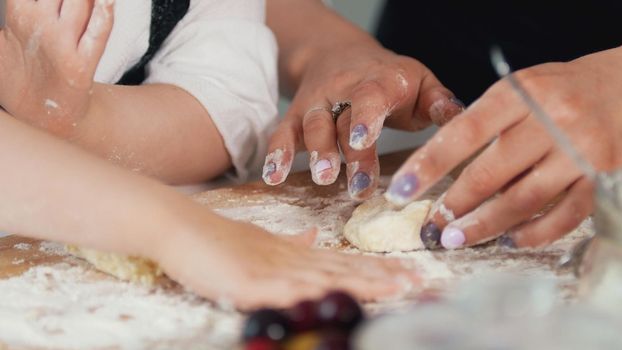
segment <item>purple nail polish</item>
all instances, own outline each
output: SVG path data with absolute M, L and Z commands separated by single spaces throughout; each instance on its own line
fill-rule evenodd
M 388 190 L 389 195 L 393 198 L 405 200 L 407 199 L 411 199 L 416 192 L 418 188 L 418 179 L 416 175 L 411 173 L 408 173 L 396 179 L 390 186 Z
M 439 249 L 441 246 L 440 240 L 441 238 L 441 231 L 439 227 L 434 223 L 428 223 L 421 227 L 420 236 L 422 241 L 426 249 L 431 250 Z
M 371 183 L 371 179 L 367 174 L 362 172 L 357 172 L 352 178 L 350 182 L 349 192 L 351 196 L 355 196 L 367 189 Z
M 449 249 L 454 249 L 462 247 L 466 240 L 465 236 L 462 230 L 458 228 L 454 227 L 446 227 L 443 231 L 441 235 L 441 243 L 444 248 Z
M 504 234 L 498 238 L 496 242 L 497 246 L 509 249 L 516 249 L 517 247 L 516 243 L 515 242 L 512 237 L 506 234 Z
M 368 133 L 368 129 L 365 125 L 361 124 L 357 124 L 352 130 L 350 135 L 350 139 L 349 143 L 351 147 L 355 149 L 359 149 L 362 148 L 363 144 L 367 137 Z
M 277 167 L 275 163 L 274 162 L 270 162 L 266 164 L 265 163 L 263 170 L 263 176 L 264 178 L 269 177 L 275 173 L 277 169 Z
M 325 159 L 324 159 L 317 161 L 314 166 L 314 171 L 317 175 L 318 174 L 324 171 L 332 168 L 331 162 Z
M 466 105 L 459 99 L 455 97 L 452 97 L 448 100 L 454 104 L 461 108 L 462 109 L 466 109 Z

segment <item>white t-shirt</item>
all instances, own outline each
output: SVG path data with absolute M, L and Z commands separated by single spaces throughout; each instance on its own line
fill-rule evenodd
M 177 86 L 187 91 L 203 104 L 222 136 L 239 178 L 244 180 L 250 172 L 260 170 L 267 144 L 267 138 L 277 122 L 277 101 L 278 97 L 277 74 L 277 51 L 276 42 L 272 33 L 265 24 L 265 0 L 191 0 L 189 11 L 174 29 L 146 68 L 147 77 L 144 83 L 163 83 Z M 117 0 L 115 6 L 115 21 L 111 36 L 96 72 L 95 82 L 115 84 L 147 51 L 150 32 L 152 0 Z

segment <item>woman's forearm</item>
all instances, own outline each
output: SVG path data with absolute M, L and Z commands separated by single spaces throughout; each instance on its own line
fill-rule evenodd
M 148 256 L 153 256 L 158 244 L 167 236 L 183 233 L 186 223 L 181 216 L 197 210 L 192 201 L 156 182 L 116 167 L 86 153 L 67 143 L 21 123 L 0 110 L 0 163 L 2 167 L 0 174 L 0 231 L 19 234 L 36 238 L 59 241 L 103 250 Z M 207 211 L 204 215 L 214 215 Z
M 361 45 L 379 45 L 371 36 L 327 7 L 319 0 L 267 0 L 267 22 L 269 26 L 275 33 L 279 46 L 279 71 L 281 83 L 286 93 L 290 95 L 296 90 L 307 65 L 315 57 L 327 54 L 339 55 L 339 48 L 346 49 L 348 45 L 354 44 Z

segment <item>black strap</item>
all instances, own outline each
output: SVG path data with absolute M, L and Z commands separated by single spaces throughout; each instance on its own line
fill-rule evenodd
M 152 7 L 149 44 L 148 49 L 139 62 L 123 75 L 117 84 L 122 85 L 139 85 L 146 79 L 146 66 L 150 61 L 177 24 L 187 13 L 190 5 L 190 0 L 152 0 Z

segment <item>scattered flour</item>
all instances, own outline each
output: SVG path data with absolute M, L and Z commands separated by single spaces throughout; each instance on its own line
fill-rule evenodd
M 252 204 L 242 207 L 218 208 L 214 209 L 219 214 L 234 220 L 249 222 L 261 227 L 271 232 L 278 234 L 290 235 L 302 233 L 313 228 L 317 228 L 318 232 L 317 242 L 330 242 L 335 243 L 339 241 L 344 224 L 354 210 L 355 204 L 346 192 L 342 192 L 334 197 L 327 198 L 313 197 L 306 191 L 311 191 L 311 187 L 289 187 L 287 195 L 282 196 L 277 199 L 273 198 L 257 201 L 249 200 L 246 204 Z M 304 204 L 300 203 L 304 197 Z
M 20 276 L 0 281 L 0 349 L 3 343 L 16 347 L 63 349 L 167 349 L 207 348 L 226 349 L 234 346 L 242 319 L 239 314 L 230 312 L 226 313 L 217 309 L 210 304 L 188 293 L 174 293 L 161 289 L 152 289 L 102 277 L 85 268 L 62 263 L 56 265 L 35 267 Z
M 63 244 L 54 242 L 42 241 L 44 242 L 41 242 L 39 247 L 39 251 L 46 253 L 48 255 L 54 255 L 63 256 L 68 254 Z
M 11 261 L 12 265 L 19 265 L 25 262 L 25 259 L 22 258 L 22 259 L 15 258 Z
M 19 250 L 30 250 L 32 247 L 32 245 L 28 243 L 18 243 L 14 245 L 13 248 Z
M 59 107 L 58 103 L 55 101 L 50 99 L 46 99 L 44 105 L 47 108 L 54 109 L 58 109 Z

